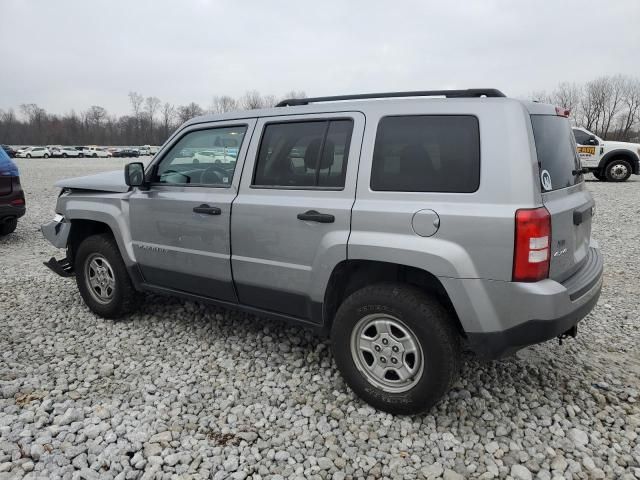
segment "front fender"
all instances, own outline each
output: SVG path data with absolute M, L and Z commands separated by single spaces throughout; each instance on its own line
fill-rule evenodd
M 624 149 L 617 149 L 606 153 L 602 158 L 599 163 L 599 168 L 603 169 L 611 159 L 618 157 L 622 157 L 626 158 L 631 162 L 633 174 L 640 174 L 640 158 L 637 154 L 630 150 Z
M 73 225 L 73 220 L 85 220 L 106 224 L 112 232 L 126 266 L 133 266 L 136 262 L 128 222 L 128 202 L 123 200 L 122 194 L 106 194 L 98 197 L 70 195 L 66 197 L 60 197 L 57 211 L 64 212 L 65 221 Z

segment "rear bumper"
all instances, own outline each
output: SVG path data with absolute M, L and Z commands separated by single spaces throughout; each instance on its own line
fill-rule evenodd
M 26 205 L 17 206 L 0 204 L 0 223 L 6 219 L 15 218 L 19 218 L 25 215 L 26 211 Z
M 578 324 L 595 306 L 600 295 L 602 285 L 603 265 L 602 256 L 597 248 L 591 247 L 586 262 L 579 271 L 562 283 L 549 279 L 533 283 L 505 282 L 470 279 L 471 280 L 458 280 L 459 284 L 454 286 L 455 294 L 460 296 L 460 303 L 452 297 L 462 324 L 466 331 L 469 347 L 483 358 L 498 358 L 514 352 L 526 346 L 542 342 L 557 337 Z M 443 282 L 446 289 L 453 285 L 452 281 Z

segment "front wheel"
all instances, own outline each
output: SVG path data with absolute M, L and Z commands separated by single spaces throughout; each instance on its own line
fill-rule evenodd
M 44 157 L 45 159 L 49 158 L 49 154 L 46 154 L 45 152 Z
M 63 158 L 67 158 L 69 156 L 65 153 L 63 153 L 62 156 Z
M 30 158 L 28 159 L 32 158 L 31 154 L 27 154 L 26 157 L 26 158 Z
M 0 236 L 3 236 L 8 235 L 12 233 L 16 230 L 17 226 L 17 218 L 13 218 L 3 221 L 0 221 Z
M 119 318 L 134 309 L 138 295 L 131 281 L 115 241 L 111 235 L 102 234 L 88 237 L 80 245 L 75 256 L 74 265 L 78 288 L 84 301 L 91 310 L 98 315 L 105 318 Z
M 347 383 L 357 395 L 376 408 L 394 414 L 413 414 L 427 411 L 446 393 L 459 375 L 460 365 L 460 340 L 451 315 L 438 301 L 412 286 L 396 283 L 381 283 L 358 290 L 346 299 L 339 308 L 334 320 L 331 333 L 332 347 L 336 363 Z
M 605 171 L 605 175 L 608 181 L 617 182 L 623 182 L 627 180 L 630 176 L 632 172 L 632 168 L 630 163 L 624 159 L 615 159 L 607 165 Z

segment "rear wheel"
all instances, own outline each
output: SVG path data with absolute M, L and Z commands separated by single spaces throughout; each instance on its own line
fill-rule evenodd
M 617 182 L 623 182 L 627 180 L 630 176 L 632 172 L 632 168 L 630 163 L 625 159 L 621 158 L 612 160 L 607 166 L 605 170 L 605 174 L 608 181 Z
M 67 158 L 69 156 L 65 153 L 63 153 L 62 156 L 63 158 Z
M 602 174 L 601 170 L 593 170 L 592 173 L 596 179 L 602 181 L 606 181 L 606 177 Z
M 432 407 L 449 389 L 459 374 L 460 366 L 460 341 L 450 314 L 438 301 L 412 286 L 395 283 L 382 283 L 364 288 L 354 293 L 344 301 L 336 314 L 331 333 L 332 347 L 337 366 L 348 384 L 357 395 L 376 408 L 395 414 L 411 414 L 423 412 Z
M 49 158 L 49 154 L 45 153 L 44 156 L 45 159 Z
M 74 264 L 77 285 L 83 299 L 89 308 L 98 315 L 105 318 L 118 318 L 133 310 L 137 301 L 138 295 L 131 281 L 115 241 L 111 235 L 101 234 L 88 237 L 82 241 L 75 256 Z
M 31 154 L 27 154 L 26 157 L 26 158 L 30 158 L 28 159 L 32 158 Z
M 12 218 L 4 221 L 0 221 L 0 236 L 2 236 L 7 235 L 12 233 L 16 230 L 17 226 L 17 218 Z

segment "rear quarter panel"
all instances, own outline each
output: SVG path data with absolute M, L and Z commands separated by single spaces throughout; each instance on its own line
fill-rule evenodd
M 423 269 L 437 276 L 456 278 L 479 278 L 510 281 L 512 273 L 515 210 L 540 205 L 540 190 L 529 113 L 519 101 L 501 98 L 414 101 L 404 104 L 382 105 L 368 112 L 359 172 L 356 198 L 352 215 L 352 228 L 348 248 L 348 258 L 377 260 L 409 265 Z M 370 176 L 376 132 L 379 120 L 386 115 L 472 115 L 478 118 L 480 134 L 480 184 L 478 190 L 472 193 L 373 192 L 370 187 Z M 414 232 L 411 224 L 414 213 L 422 209 L 432 209 L 440 216 L 440 227 L 432 237 L 421 237 Z

